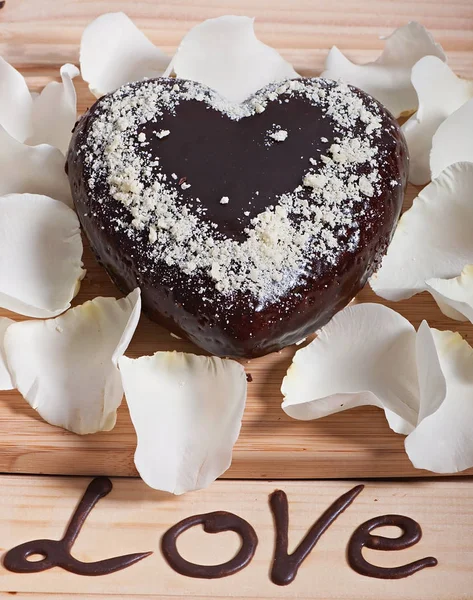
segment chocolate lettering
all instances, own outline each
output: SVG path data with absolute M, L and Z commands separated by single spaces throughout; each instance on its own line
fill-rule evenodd
M 214 579 L 230 576 L 249 565 L 255 553 L 258 541 L 255 529 L 245 520 L 231 512 L 217 511 L 192 516 L 181 521 L 169 529 L 162 537 L 161 544 L 163 556 L 172 569 L 182 575 L 195 578 Z M 95 576 L 110 574 L 128 567 L 152 554 L 152 552 L 129 554 L 94 562 L 86 563 L 72 557 L 71 550 L 89 514 L 100 499 L 112 491 L 112 483 L 107 477 L 98 477 L 91 482 L 75 511 L 62 540 L 40 539 L 24 543 L 8 551 L 2 561 L 7 570 L 18 573 L 36 573 L 59 567 L 78 575 Z M 416 544 L 422 537 L 421 526 L 411 518 L 400 515 L 382 515 L 364 522 L 353 533 L 347 546 L 347 557 L 350 567 L 361 575 L 383 579 L 398 579 L 410 576 L 425 568 L 437 566 L 438 562 L 435 557 L 426 557 L 399 567 L 380 567 L 368 562 L 362 555 L 363 548 L 385 551 L 394 551 L 408 548 Z M 275 526 L 275 549 L 271 572 L 271 581 L 278 585 L 287 585 L 294 580 L 300 567 L 324 533 L 342 512 L 346 510 L 363 489 L 364 485 L 358 485 L 338 498 L 315 522 L 292 554 L 288 554 L 289 516 L 287 495 L 281 490 L 275 491 L 269 498 Z M 241 547 L 235 556 L 226 562 L 215 565 L 205 565 L 189 562 L 180 555 L 177 549 L 177 539 L 183 533 L 196 525 L 202 525 L 205 532 L 213 534 L 228 531 L 236 532 L 241 540 Z M 385 526 L 396 526 L 403 533 L 395 539 L 372 534 L 373 529 Z M 27 560 L 35 555 L 42 557 L 39 561 Z
M 8 551 L 3 560 L 4 568 L 17 573 L 35 573 L 42 572 L 57 566 L 78 575 L 95 576 L 110 574 L 128 567 L 150 555 L 153 552 L 140 553 L 125 555 L 95 562 L 86 563 L 71 557 L 71 549 L 87 517 L 100 498 L 104 497 L 109 494 L 112 489 L 112 482 L 107 477 L 98 477 L 91 482 L 74 513 L 64 536 L 61 540 L 40 539 L 24 543 Z M 32 555 L 41 555 L 45 557 L 38 561 L 27 560 Z
M 258 541 L 254 528 L 245 520 L 230 512 L 218 511 L 209 513 L 192 516 L 181 521 L 169 529 L 163 536 L 161 546 L 164 557 L 171 568 L 182 575 L 189 577 L 209 579 L 221 578 L 234 574 L 248 565 L 254 556 Z M 177 538 L 187 530 L 201 523 L 206 533 L 220 533 L 226 531 L 233 531 L 240 536 L 242 544 L 236 556 L 227 562 L 216 565 L 202 565 L 189 562 L 180 555 L 177 549 Z
M 348 507 L 363 489 L 364 485 L 358 485 L 335 501 L 321 516 L 314 524 L 296 549 L 291 555 L 287 554 L 288 544 L 288 533 L 289 521 L 287 496 L 283 490 L 276 490 L 270 497 L 270 504 L 273 514 L 276 531 L 275 551 L 271 573 L 271 581 L 278 585 L 288 585 L 294 580 L 301 565 L 323 534 L 340 514 Z
M 369 520 L 360 525 L 352 535 L 348 545 L 348 561 L 352 569 L 360 574 L 371 577 L 383 579 L 398 579 L 407 577 L 425 568 L 437 566 L 438 562 L 435 557 L 427 557 L 399 567 L 381 567 L 373 565 L 364 559 L 362 552 L 363 547 L 383 551 L 392 551 L 406 549 L 416 544 L 422 538 L 422 531 L 420 525 L 411 518 L 400 515 L 382 515 Z M 371 531 L 382 526 L 396 526 L 402 530 L 402 535 L 397 538 L 389 538 L 382 536 L 372 535 Z

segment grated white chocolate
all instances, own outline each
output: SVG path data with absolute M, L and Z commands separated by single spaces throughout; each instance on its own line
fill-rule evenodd
M 288 134 L 287 130 L 278 129 L 277 131 L 271 132 L 269 133 L 269 137 L 278 142 L 282 142 L 286 140 L 288 136 Z
M 195 82 L 176 80 L 171 88 L 166 79 L 127 85 L 101 100 L 101 110 L 95 114 L 85 143 L 81 148 L 86 166 L 92 174 L 87 182 L 93 196 L 96 178 L 105 173 L 109 193 L 95 199 L 100 203 L 110 202 L 110 197 L 121 203 L 131 215 L 131 225 L 118 220 L 116 226 L 125 229 L 131 239 L 147 232 L 150 255 L 154 261 L 177 267 L 189 276 L 207 275 L 217 290 L 226 295 L 238 292 L 248 293 L 255 298 L 260 307 L 281 297 L 292 287 L 307 265 L 316 258 L 327 265 L 333 265 L 340 253 L 356 251 L 360 236 L 357 220 L 367 198 L 381 194 L 377 162 L 378 147 L 375 142 L 380 137 L 381 115 L 378 103 L 364 101 L 345 84 L 320 79 L 294 80 L 269 86 L 241 105 L 230 102 L 209 89 Z M 146 148 L 146 135 L 137 132 L 144 123 L 157 122 L 156 136 L 162 140 L 172 132 L 159 129 L 160 117 L 167 112 L 174 114 L 179 103 L 191 100 L 203 101 L 209 108 L 222 113 L 234 121 L 262 113 L 270 102 L 286 102 L 292 97 L 302 97 L 323 111 L 324 117 L 331 120 L 337 137 L 327 153 L 319 159 L 308 158 L 306 172 L 298 187 L 290 193 L 282 194 L 274 204 L 256 216 L 245 230 L 246 239 L 242 242 L 229 239 L 218 232 L 216 224 L 205 218 L 205 207 L 190 210 L 179 194 L 192 184 L 169 177 L 160 169 L 159 160 L 136 148 L 137 143 Z M 288 131 L 280 129 L 269 134 L 276 141 L 285 141 Z M 359 176 L 360 164 L 366 165 L 366 175 Z M 224 196 L 219 203 L 228 204 L 229 198 Z

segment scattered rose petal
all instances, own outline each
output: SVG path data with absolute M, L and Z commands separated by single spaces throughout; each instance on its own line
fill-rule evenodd
M 236 16 L 225 16 L 207 20 L 191 29 L 183 39 L 170 65 L 178 77 L 197 81 L 214 89 L 231 101 L 241 102 L 269 83 L 299 76 L 290 63 L 283 59 L 277 51 L 258 40 L 254 31 L 254 19 Z
M 322 77 L 334 79 L 340 79 L 361 89 L 373 96 L 387 107 L 397 119 L 401 114 L 416 110 L 418 103 L 416 92 L 411 81 L 411 68 L 424 56 L 433 55 L 446 62 L 446 57 L 440 45 L 436 43 L 431 35 L 423 26 L 416 22 L 411 22 L 406 25 L 397 29 L 387 38 L 383 52 L 377 60 L 363 65 L 355 64 L 345 57 L 337 47 L 332 48 L 327 57 Z
M 282 385 L 284 398 L 282 409 L 293 418 L 305 420 L 318 418 L 362 405 L 373 405 L 383 408 L 391 428 L 396 432 L 406 434 L 405 445 L 409 458 L 415 467 L 439 473 L 450 473 L 464 470 L 473 466 L 473 348 L 456 332 L 432 330 L 424 320 L 416 334 L 408 320 L 383 305 L 360 304 L 348 307 L 336 315 L 309 346 L 297 352 Z
M 158 352 L 153 356 L 146 356 L 133 360 L 122 356 L 119 362 L 126 398 L 133 424 L 137 433 L 138 443 L 135 455 L 135 464 L 143 480 L 153 488 L 177 494 L 206 487 L 227 470 L 231 463 L 232 449 L 239 435 L 246 398 L 247 381 L 243 367 L 235 361 L 175 352 Z
M 0 104 L 0 127 L 4 128 L 11 137 L 23 143 L 32 133 L 32 121 L 31 117 L 33 101 L 24 78 L 18 71 L 2 58 L 0 56 L 0 79 L 1 83 Z
M 402 128 L 408 144 L 410 157 L 409 178 L 410 182 L 417 185 L 423 185 L 430 181 L 431 177 L 430 162 L 429 158 L 432 145 L 432 138 L 443 121 L 471 98 L 473 98 L 473 82 L 467 81 L 457 77 L 447 64 L 435 56 L 426 56 L 417 62 L 412 69 L 411 80 L 418 97 L 419 106 L 417 112 L 409 118 Z
M 65 64 L 60 71 L 62 83 L 50 82 L 34 100 L 32 113 L 33 125 L 33 134 L 27 141 L 28 145 L 48 144 L 57 148 L 65 155 L 69 145 L 73 128 L 77 118 L 76 107 L 76 91 L 72 80 L 80 74 L 79 69 L 71 64 Z
M 80 282 L 84 275 L 81 258 L 83 250 L 78 219 L 75 212 L 57 200 L 44 196 L 29 194 L 12 194 L 0 197 L 0 306 L 14 312 L 33 317 L 48 317 L 55 316 L 65 311 L 80 287 Z
M 450 279 L 440 279 L 438 278 L 426 280 L 427 288 L 434 298 L 444 314 L 450 318 L 462 321 L 468 320 L 473 323 L 473 265 L 466 265 L 460 276 Z
M 304 348 L 297 351 L 281 388 L 284 396 L 283 409 L 289 416 L 302 420 L 311 420 L 359 406 L 372 405 L 384 409 L 391 428 L 398 433 L 410 433 L 417 423 L 418 401 L 418 388 L 415 361 L 415 329 L 405 318 L 388 308 L 378 304 L 361 304 L 349 306 L 337 314 L 318 334 L 317 338 Z
M 441 369 L 437 350 L 434 338 L 432 334 L 433 330 L 429 327 L 427 322 L 423 321 L 420 326 L 416 335 L 416 362 L 417 376 L 419 387 L 419 409 L 417 419 L 417 423 L 421 422 L 424 418 L 435 412 L 442 403 L 445 397 L 447 389 L 446 382 Z
M 124 84 L 133 81 L 161 76 L 168 66 L 170 59 L 162 51 L 155 47 L 123 12 L 102 14 L 85 28 L 82 37 L 80 51 L 80 66 L 83 79 L 89 84 L 90 91 L 97 97 L 113 91 Z
M 473 437 L 471 433 L 473 421 L 473 348 L 457 333 L 430 329 L 424 324 L 419 328 L 418 337 L 431 335 L 437 354 L 437 365 L 429 361 L 423 368 L 419 365 L 419 380 L 431 381 L 435 375 L 437 381 L 443 380 L 443 395 L 437 394 L 436 402 L 432 404 L 432 392 L 436 391 L 432 384 L 426 390 L 421 382 L 420 391 L 420 411 L 418 427 L 405 439 L 405 445 L 408 456 L 415 467 L 439 473 L 451 473 L 461 471 L 473 466 Z
M 4 345 L 8 363 L 14 385 L 34 409 L 49 423 L 79 434 L 88 434 L 112 429 L 116 421 L 116 412 L 122 400 L 123 390 L 117 364 L 118 360 L 128 346 L 138 323 L 141 308 L 140 289 L 136 290 L 120 301 L 113 298 L 97 298 L 73 309 L 54 319 L 42 321 L 27 321 L 11 325 L 5 334 Z
M 438 177 L 446 168 L 455 163 L 460 162 L 469 162 L 473 163 L 473 98 L 472 98 L 447 118 L 440 126 L 433 137 L 431 154 L 430 155 L 430 163 L 432 175 L 432 179 Z
M 379 270 L 370 280 L 370 285 L 377 295 L 389 300 L 396 301 L 408 298 L 429 288 L 426 281 L 435 278 L 447 279 L 457 276 L 465 265 L 473 263 L 473 163 L 459 163 L 449 167 L 436 179 L 423 189 L 414 201 L 412 208 L 402 216 L 386 255 Z
M 6 358 L 3 345 L 4 341 L 4 337 L 7 329 L 14 321 L 8 318 L 4 317 L 0 317 L 0 390 L 10 390 L 14 388 L 8 368 L 6 361 Z
M 0 195 L 19 193 L 42 194 L 63 202 L 69 206 L 73 206 L 68 179 L 64 170 L 64 156 L 58 149 L 46 144 L 35 146 L 30 146 L 17 141 L 7 133 L 5 129 L 0 126 Z
M 76 117 L 76 93 L 72 79 L 79 75 L 79 70 L 74 65 L 68 64 L 64 65 L 60 71 L 62 83 L 50 82 L 40 94 L 29 92 L 27 84 L 23 76 L 0 56 L 0 81 L 2 81 L 2 93 L 0 99 L 0 127 L 12 138 L 18 142 L 30 145 L 49 144 L 60 150 L 64 155 L 67 150 Z M 53 179 L 57 176 L 52 171 L 49 176 Z M 33 190 L 37 193 L 44 193 L 40 190 Z

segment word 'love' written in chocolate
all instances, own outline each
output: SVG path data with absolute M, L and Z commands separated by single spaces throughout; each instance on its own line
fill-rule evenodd
M 258 540 L 255 530 L 246 520 L 230 512 L 217 511 L 211 513 L 195 515 L 181 521 L 169 529 L 162 538 L 161 548 L 165 559 L 176 572 L 189 577 L 211 579 L 229 576 L 249 565 L 256 551 Z M 91 482 L 72 517 L 65 534 L 61 540 L 40 539 L 24 543 L 8 551 L 4 556 L 3 563 L 6 569 L 19 573 L 38 573 L 57 566 L 76 574 L 91 576 L 106 575 L 128 567 L 149 556 L 152 552 L 136 553 L 88 563 L 77 560 L 71 554 L 72 547 L 87 517 L 100 498 L 109 494 L 112 489 L 112 483 L 108 478 L 98 477 Z M 413 546 L 421 539 L 422 532 L 419 524 L 404 515 L 383 515 L 365 522 L 356 529 L 349 540 L 347 554 L 349 565 L 357 572 L 366 576 L 385 579 L 397 579 L 409 576 L 424 568 L 436 566 L 437 560 L 432 557 L 424 558 L 399 567 L 388 568 L 375 566 L 364 559 L 362 552 L 363 547 L 380 550 L 400 550 Z M 276 533 L 275 550 L 271 572 L 271 580 L 278 585 L 287 585 L 295 579 L 299 568 L 323 534 L 343 511 L 347 509 L 364 488 L 360 484 L 338 498 L 317 520 L 292 554 L 288 554 L 289 509 L 286 495 L 281 489 L 270 495 L 270 505 L 274 519 Z M 227 562 L 216 565 L 201 565 L 187 561 L 177 551 L 177 538 L 187 530 L 201 524 L 206 533 L 233 531 L 239 535 L 242 543 L 237 555 Z M 389 538 L 370 534 L 374 529 L 388 525 L 400 528 L 403 534 L 397 538 Z M 35 554 L 44 557 L 37 561 L 27 560 Z

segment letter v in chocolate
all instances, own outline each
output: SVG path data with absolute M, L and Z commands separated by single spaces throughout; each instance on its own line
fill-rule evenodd
M 271 581 L 278 585 L 289 585 L 295 578 L 299 568 L 323 534 L 335 520 L 354 500 L 365 487 L 362 485 L 358 485 L 338 498 L 321 516 L 313 525 L 309 531 L 292 554 L 288 554 L 288 536 L 289 520 L 287 494 L 281 490 L 275 491 L 270 497 L 270 505 L 274 517 L 276 532 L 275 552 L 271 572 Z

